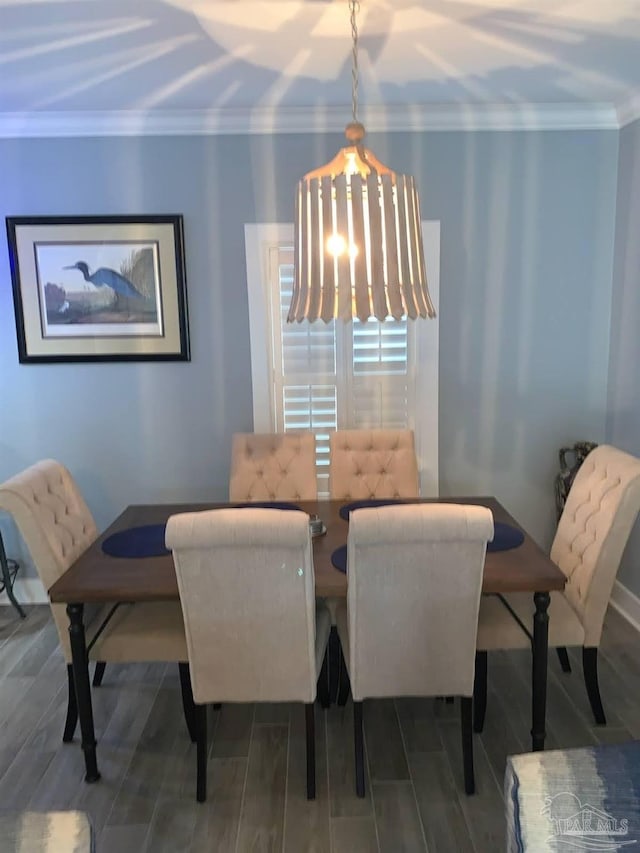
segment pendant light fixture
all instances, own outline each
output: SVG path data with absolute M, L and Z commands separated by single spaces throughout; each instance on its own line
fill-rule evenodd
M 413 177 L 396 173 L 381 163 L 363 144 L 366 128 L 357 120 L 358 72 L 358 34 L 356 18 L 360 4 L 355 0 L 349 0 L 352 40 L 352 121 L 346 127 L 345 134 L 349 145 L 341 150 L 331 162 L 306 174 L 297 185 L 294 239 L 294 271 L 293 294 L 287 322 L 321 319 L 328 322 L 335 317 L 347 320 L 356 317 L 364 322 L 372 315 L 382 322 L 387 317 L 436 317 L 428 290 L 422 239 L 419 200 Z

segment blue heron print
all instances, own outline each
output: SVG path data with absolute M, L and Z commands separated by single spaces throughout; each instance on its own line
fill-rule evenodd
M 36 246 L 37 268 L 43 294 L 43 315 L 46 326 L 69 327 L 78 324 L 91 324 L 95 326 L 120 325 L 119 334 L 139 334 L 139 324 L 144 324 L 146 334 L 159 334 L 161 330 L 160 297 L 161 291 L 159 259 L 156 244 L 142 241 L 69 243 L 43 243 Z M 70 330 L 64 334 L 81 334 Z
M 79 261 L 72 265 L 64 267 L 64 269 L 78 269 L 83 275 L 85 280 L 99 288 L 108 287 L 118 296 L 143 300 L 145 298 L 129 280 L 125 276 L 110 268 L 106 267 L 101 267 L 90 274 L 88 264 L 83 261 Z

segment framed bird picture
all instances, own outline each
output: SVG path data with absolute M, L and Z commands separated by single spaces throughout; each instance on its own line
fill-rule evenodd
M 23 363 L 190 360 L 183 227 L 182 215 L 145 215 L 139 216 L 11 217 L 6 219 L 16 322 L 19 361 Z

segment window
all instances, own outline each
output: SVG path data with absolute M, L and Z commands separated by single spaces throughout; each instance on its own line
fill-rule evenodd
M 249 299 L 254 415 L 254 429 L 258 432 L 313 431 L 316 436 L 319 495 L 328 495 L 329 431 L 341 428 L 411 428 L 415 431 L 423 494 L 438 494 L 437 445 L 437 384 L 438 320 L 345 322 L 341 321 L 287 324 L 286 319 L 291 298 L 293 274 L 292 225 L 245 225 Z M 425 223 L 424 232 L 430 292 L 437 309 L 439 246 L 439 223 Z

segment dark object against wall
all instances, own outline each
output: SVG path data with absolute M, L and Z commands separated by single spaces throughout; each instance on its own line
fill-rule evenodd
M 564 447 L 559 450 L 560 471 L 555 478 L 555 488 L 557 519 L 559 520 L 565 505 L 570 488 L 580 467 L 590 452 L 597 447 L 597 443 L 586 441 L 580 441 L 569 447 Z M 568 456 L 572 465 L 566 460 Z

